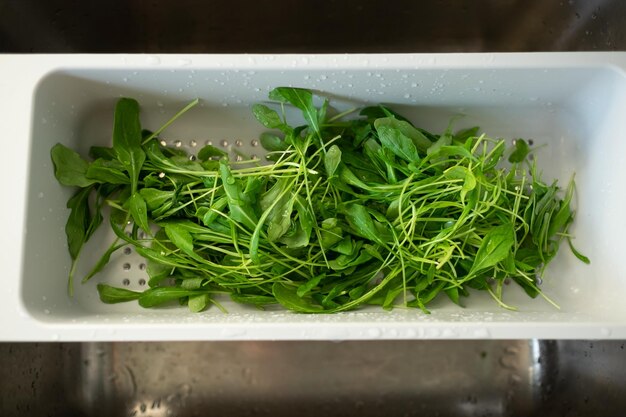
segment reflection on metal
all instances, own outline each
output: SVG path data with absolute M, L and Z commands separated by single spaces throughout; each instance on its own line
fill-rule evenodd
M 0 416 L 7 417 L 28 415 L 71 416 L 125 416 L 180 417 L 210 415 L 237 416 L 352 416 L 525 416 L 530 415 L 561 416 L 574 409 L 579 416 L 594 416 L 600 408 L 605 416 L 620 415 L 625 406 L 626 353 L 623 342 L 553 341 L 408 341 L 332 342 L 223 342 L 35 344 L 12 343 L 0 344 Z
M 626 43 L 623 32 L 626 3 L 618 0 L 565 0 L 553 1 L 531 0 L 494 0 L 396 1 L 391 8 L 387 3 L 374 0 L 349 0 L 334 2 L 332 7 L 321 7 L 314 3 L 301 3 L 288 0 L 274 0 L 270 8 L 263 2 L 247 2 L 234 13 L 231 2 L 208 2 L 201 0 L 181 0 L 156 4 L 140 0 L 129 0 L 107 7 L 70 0 L 22 0 L 4 2 L 0 8 L 0 52 L 95 52 L 204 53 L 357 52 L 546 51 L 573 50 L 624 50 Z

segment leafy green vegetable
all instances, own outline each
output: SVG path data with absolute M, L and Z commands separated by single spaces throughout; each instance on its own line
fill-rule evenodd
M 530 151 L 528 144 L 525 140 L 521 139 L 516 139 L 515 143 L 514 148 L 508 159 L 512 163 L 519 163 L 524 161 Z
M 131 301 L 139 299 L 142 295 L 142 293 L 120 288 L 113 287 L 105 284 L 98 284 L 97 287 L 101 301 L 108 304 L 112 304 Z
M 563 193 L 557 183 L 543 183 L 527 142 L 517 138 L 513 147 L 479 133 L 477 126 L 452 133 L 452 124 L 440 135 L 418 128 L 387 105 L 362 108 L 359 117 L 347 118 L 353 111 L 335 114 L 326 100 L 317 101 L 310 90 L 280 86 L 270 92 L 270 99 L 278 101 L 279 112 L 264 104 L 253 105 L 252 113 L 265 128 L 272 129 L 259 137 L 273 164 L 230 162 L 226 151 L 210 145 L 201 148 L 195 158 L 181 148 L 163 146 L 157 136 L 198 101 L 193 101 L 153 133 L 141 129 L 138 102 L 127 98 L 120 99 L 115 110 L 112 147 L 91 147 L 92 163 L 60 144 L 50 150 L 59 183 L 78 188 L 68 202 L 70 210 L 66 230 L 72 265 L 69 276 L 69 291 L 82 248 L 103 221 L 103 206 L 110 206 L 109 224 L 116 237 L 82 281 L 101 273 L 117 250 L 127 246 L 146 259 L 149 289 L 139 292 L 98 284 L 101 301 L 112 303 L 137 300 L 142 307 L 155 307 L 172 301 L 187 306 L 191 312 L 201 312 L 213 304 L 220 308 L 216 294 L 228 294 L 233 301 L 261 308 L 274 303 L 299 313 L 332 313 L 374 304 L 388 310 L 399 304 L 429 313 L 429 304 L 442 294 L 458 305 L 473 291 L 487 291 L 502 308 L 514 309 L 503 301 L 507 277 L 532 297 L 541 296 L 553 304 L 536 283 L 566 238 L 575 257 L 586 263 L 590 260 L 573 248 L 569 229 L 573 221 L 574 180 Z M 295 126 L 285 120 L 284 106 L 293 106 L 301 111 L 307 125 Z
M 507 223 L 492 228 L 484 237 L 480 246 L 475 256 L 474 262 L 468 274 L 470 276 L 487 268 L 492 267 L 505 260 L 509 254 L 512 247 L 515 241 L 515 234 L 512 224 Z
M 67 186 L 87 187 L 96 181 L 87 177 L 87 171 L 89 167 L 89 163 L 82 158 L 78 153 L 61 144 L 56 144 L 51 151 L 51 155 L 55 168 L 55 176 L 60 183 Z
M 140 121 L 139 120 L 139 105 L 137 101 L 129 98 L 123 98 L 118 101 L 115 109 L 113 135 L 113 147 L 119 161 L 124 167 L 128 173 L 131 184 L 131 194 L 134 194 L 137 189 L 139 174 L 145 158 L 145 153 L 141 146 L 142 138 Z
M 88 167 L 85 174 L 88 179 L 94 182 L 104 183 L 117 185 L 122 184 L 129 184 L 130 182 L 129 178 L 124 172 L 124 166 L 116 160 L 110 160 L 99 158 L 92 162 Z

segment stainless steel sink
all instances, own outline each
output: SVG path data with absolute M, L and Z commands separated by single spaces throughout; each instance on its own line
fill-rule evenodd
M 623 416 L 626 408 L 626 353 L 623 342 L 551 341 L 414 341 L 334 342 L 110 343 L 0 344 L 0 415 L 5 416 L 194 416 L 440 416 Z
M 420 1 L 402 0 L 391 2 L 372 0 L 350 0 L 315 2 L 284 0 L 245 2 L 190 0 L 163 2 L 141 0 L 109 1 L 106 7 L 97 2 L 77 2 L 73 0 L 5 0 L 0 2 L 0 51 L 23 52 L 184 52 L 188 53 L 227 52 L 400 52 L 610 50 L 625 49 L 624 24 L 626 3 L 619 0 L 438 0 Z
M 376 341 L 366 342 L 108 343 L 0 344 L 0 416 L 303 416 L 614 416 L 626 416 L 626 355 L 623 342 L 593 341 L 485 341 Z M 94 2 L 18 0 L 0 1 L 0 52 L 390 52 L 626 50 L 626 2 L 602 0 L 490 0 L 463 0 L 382 2 L 370 0 L 297 3 L 289 0 L 244 3 L 179 0 L 168 5 L 140 0 L 109 2 L 105 8 Z

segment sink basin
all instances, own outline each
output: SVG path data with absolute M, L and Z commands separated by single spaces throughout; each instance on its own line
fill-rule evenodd
M 615 341 L 420 341 L 322 342 L 110 343 L 0 344 L 0 415 L 6 417 L 30 415 L 65 416 L 164 416 L 179 417 L 217 415 L 233 417 L 244 416 L 440 416 L 590 416 L 594 415 L 613 416 L 623 415 L 626 399 L 623 394 L 626 384 L 626 353 L 623 342 Z
M 15 52 L 58 52 L 241 53 L 401 52 L 504 51 L 622 50 L 625 42 L 623 29 L 626 4 L 618 0 L 561 0 L 557 1 L 525 0 L 477 0 L 396 1 L 391 8 L 387 3 L 373 0 L 334 1 L 322 6 L 314 2 L 294 2 L 290 0 L 274 0 L 270 8 L 263 2 L 246 2 L 244 7 L 233 7 L 232 2 L 208 2 L 201 0 L 179 0 L 168 5 L 140 0 L 130 0 L 103 7 L 94 3 L 69 0 L 21 0 L 0 3 L 0 51 Z

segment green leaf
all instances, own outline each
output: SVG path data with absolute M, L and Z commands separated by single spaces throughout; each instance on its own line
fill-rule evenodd
M 508 157 L 508 161 L 512 163 L 519 163 L 524 161 L 530 151 L 530 149 L 526 141 L 522 139 L 516 139 L 514 148 L 512 152 Z
M 420 159 L 416 148 L 412 140 L 408 137 L 404 135 L 400 129 L 394 126 L 394 123 L 398 121 L 394 119 L 377 119 L 374 125 L 383 148 L 389 149 L 392 153 L 408 162 L 416 162 Z M 395 121 L 393 124 L 391 121 Z
M 305 297 L 298 296 L 296 289 L 279 282 L 275 282 L 272 287 L 272 292 L 277 301 L 284 307 L 293 311 L 305 313 L 318 313 L 323 311 L 323 307 L 313 303 L 313 301 Z
M 117 160 L 117 155 L 114 149 L 110 147 L 92 146 L 89 151 L 89 156 L 94 159 L 102 159 L 108 161 Z
M 342 153 L 340 149 L 337 145 L 332 145 L 328 150 L 324 156 L 324 163 L 326 171 L 328 177 L 332 177 L 335 173 L 341 161 Z
M 220 157 L 218 158 L 224 157 L 228 155 L 228 153 L 214 146 L 210 145 L 206 145 L 198 151 L 197 156 L 198 160 L 202 161 L 206 161 L 213 157 Z
M 463 184 L 462 188 L 460 192 L 461 201 L 464 201 L 467 193 L 475 189 L 477 182 L 475 177 L 471 170 L 470 170 L 464 166 L 458 165 L 450 168 L 444 171 L 444 177 L 451 179 L 459 179 L 463 180 Z
M 298 287 L 296 292 L 297 296 L 301 298 L 305 296 L 312 290 L 319 285 L 319 284 L 326 276 L 326 274 L 320 274 L 310 279 L 306 282 L 302 284 Z
M 79 154 L 72 150 L 61 144 L 56 144 L 51 150 L 51 157 L 55 167 L 55 176 L 59 183 L 68 186 L 87 187 L 96 181 L 88 178 L 86 174 L 89 166 L 88 162 L 81 158 Z
M 229 214 L 232 219 L 245 226 L 250 230 L 254 230 L 258 222 L 258 218 L 246 198 L 241 189 L 241 182 L 233 175 L 229 166 L 224 160 L 220 160 L 220 174 L 222 181 L 223 188 L 228 200 Z
M 441 148 L 445 147 L 449 147 L 452 143 L 452 138 L 449 134 L 444 134 L 439 137 L 440 138 L 427 149 L 427 154 L 430 155 L 436 154 L 440 152 Z
M 480 128 L 478 126 L 474 126 L 469 128 L 463 129 L 456 132 L 453 137 L 453 141 L 456 142 L 461 143 L 465 143 L 468 139 L 473 138 L 478 136 L 478 133 Z
M 267 237 L 270 242 L 274 242 L 280 239 L 289 229 L 291 225 L 291 218 L 295 197 L 289 194 L 285 194 L 283 197 L 279 199 L 277 204 L 273 205 L 267 218 L 266 222 L 268 226 L 267 231 Z
M 148 222 L 147 209 L 146 202 L 145 201 L 139 192 L 135 192 L 129 199 L 129 210 L 132 217 L 135 223 L 136 224 L 147 233 L 151 235 L 151 230 Z
M 243 294 L 231 293 L 230 296 L 232 300 L 238 303 L 248 304 L 253 305 L 260 307 L 270 304 L 276 304 L 279 302 L 272 296 L 259 295 L 249 294 Z
M 575 256 L 581 261 L 586 264 L 590 264 L 591 262 L 589 258 L 578 251 L 574 246 L 570 237 L 568 235 L 567 239 L 570 249 Z
M 96 263 L 94 266 L 82 280 L 83 284 L 86 282 L 98 273 L 109 263 L 111 255 L 120 248 L 125 246 L 125 244 L 119 244 L 115 243 L 111 245 L 107 250 Z
M 194 296 L 202 294 L 206 294 L 206 291 L 192 290 L 186 290 L 181 288 L 171 287 L 155 287 L 142 292 L 139 298 L 139 305 L 145 308 L 153 307 L 172 301 L 181 299 L 181 298 Z
M 269 97 L 271 99 L 283 102 L 287 102 L 293 105 L 302 111 L 304 118 L 309 125 L 312 131 L 318 135 L 321 139 L 320 123 L 317 109 L 313 106 L 313 96 L 310 90 L 300 88 L 284 87 L 278 87 L 270 92 Z
M 84 188 L 76 192 L 67 202 L 67 207 L 71 209 L 65 228 L 70 255 L 73 260 L 77 259 L 81 249 L 87 238 L 87 233 L 89 228 L 91 217 L 89 206 L 89 198 L 92 188 Z
M 92 162 L 88 167 L 86 173 L 86 177 L 90 180 L 94 182 L 113 184 L 130 184 L 130 181 L 128 177 L 124 172 L 124 167 L 118 160 L 108 160 L 100 158 Z
M 174 191 L 162 190 L 155 188 L 143 188 L 139 190 L 140 196 L 144 199 L 146 207 L 150 211 L 156 210 L 161 207 L 167 203 L 171 203 L 174 198 L 176 194 Z
M 378 118 L 373 124 L 378 132 L 379 127 L 384 126 L 388 129 L 398 131 L 400 135 L 410 139 L 416 149 L 424 154 L 428 151 L 427 150 L 432 144 L 431 140 L 428 139 L 421 130 L 415 128 L 409 123 L 405 121 L 399 120 L 393 117 Z
M 99 295 L 101 301 L 108 304 L 112 304 L 131 301 L 139 299 L 142 295 L 142 293 L 129 290 L 121 288 L 114 287 L 104 284 L 98 284 L 97 288 Z
M 221 197 L 214 201 L 212 207 L 199 207 L 196 215 L 202 222 L 206 226 L 211 225 L 220 215 L 227 206 L 228 205 L 228 201 L 227 197 Z
M 342 241 L 338 244 L 334 246 L 333 250 L 341 254 L 348 255 L 350 255 L 354 253 L 356 248 L 353 241 L 350 236 L 346 236 L 346 237 L 342 239 Z
M 209 294 L 198 294 L 189 296 L 188 307 L 191 312 L 200 312 L 206 309 L 210 302 L 210 298 Z
M 307 246 L 309 244 L 314 224 L 314 216 L 310 211 L 308 206 L 301 196 L 297 196 L 295 200 L 295 205 L 298 215 L 299 223 L 299 227 L 296 227 L 292 234 L 285 234 L 280 240 L 280 242 L 293 249 Z
M 551 217 L 550 225 L 548 231 L 548 237 L 556 236 L 554 235 L 563 229 L 569 222 L 573 215 L 570 207 L 570 203 L 572 199 L 574 191 L 574 182 L 572 177 L 569 183 L 567 191 L 564 199 L 560 202 L 560 206 L 558 210 L 555 215 Z
M 260 104 L 255 104 L 252 108 L 252 112 L 256 119 L 262 124 L 266 127 L 272 129 L 278 129 L 288 134 L 294 130 L 292 128 L 281 120 L 280 117 L 276 111 L 264 105 Z
M 456 304 L 460 306 L 460 302 L 459 291 L 458 287 L 452 287 L 445 290 L 444 290 L 447 296 Z
M 376 120 L 376 119 L 388 117 L 390 114 L 399 121 L 403 121 L 408 123 L 412 125 L 408 119 L 396 112 L 390 108 L 382 105 L 375 106 L 371 106 L 365 107 L 359 111 L 359 115 L 367 117 L 368 120 L 372 122 Z
M 184 253 L 191 256 L 196 257 L 197 255 L 194 250 L 193 238 L 191 234 L 185 227 L 178 223 L 173 222 L 165 224 L 164 230 L 171 243 L 179 249 Z
M 346 217 L 346 219 L 357 235 L 371 240 L 385 247 L 385 243 L 380 237 L 372 219 L 370 214 L 364 206 L 357 204 L 348 204 L 343 211 Z
M 472 276 L 478 272 L 493 266 L 504 260 L 508 256 L 515 241 L 515 235 L 512 223 L 507 223 L 492 228 L 484 237 L 476 255 L 474 262 L 468 276 Z
M 149 277 L 148 285 L 151 287 L 155 287 L 163 281 L 171 276 L 173 268 L 169 265 L 160 263 L 155 261 L 151 259 L 147 259 L 147 264 L 146 271 Z
M 131 184 L 131 194 L 134 194 L 137 189 L 137 185 L 140 171 L 146 156 L 141 146 L 142 138 L 142 133 L 139 117 L 139 105 L 136 100 L 128 98 L 122 98 L 118 100 L 115 110 L 113 134 L 113 148 L 117 155 L 118 160 L 122 163 L 128 173 Z
M 203 284 L 206 282 L 206 278 L 200 277 L 195 277 L 191 278 L 186 278 L 182 279 L 180 286 L 184 289 L 190 290 L 194 290 L 201 289 Z
M 282 139 L 277 136 L 270 133 L 262 133 L 260 136 L 260 143 L 264 149 L 270 152 L 279 152 L 288 149 L 288 144 Z

